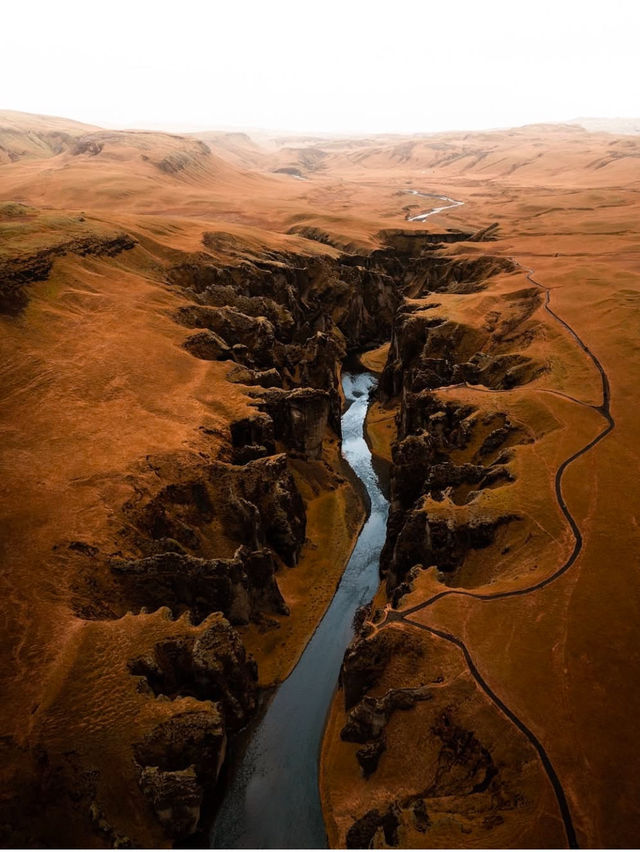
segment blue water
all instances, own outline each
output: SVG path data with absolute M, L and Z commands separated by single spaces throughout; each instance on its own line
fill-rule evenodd
M 332 602 L 292 673 L 277 690 L 264 716 L 256 728 L 222 801 L 210 838 L 213 848 L 326 848 L 327 844 L 318 788 L 318 765 L 321 741 L 328 710 L 337 682 L 344 652 L 353 634 L 352 621 L 357 608 L 371 600 L 379 584 L 379 556 L 385 540 L 388 503 L 381 491 L 363 431 L 370 393 L 377 380 L 369 373 L 344 373 L 342 383 L 348 407 L 342 417 L 343 455 L 365 486 L 371 501 L 371 513 L 361 532 Z

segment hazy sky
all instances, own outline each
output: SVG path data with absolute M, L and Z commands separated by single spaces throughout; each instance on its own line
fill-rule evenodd
M 46 0 L 0 0 L 0 18 L 3 35 L 0 51 L 0 108 L 65 116 L 92 123 L 116 126 L 163 126 L 169 129 L 240 126 L 297 130 L 417 132 L 516 125 L 586 116 L 640 117 L 640 0 L 531 0 L 367 0 L 176 0 L 169 2 L 142 0 Z

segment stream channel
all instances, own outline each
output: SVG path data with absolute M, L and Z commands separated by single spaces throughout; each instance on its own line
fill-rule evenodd
M 379 556 L 385 540 L 388 506 L 372 464 L 372 457 L 363 432 L 370 394 L 377 384 L 374 376 L 367 372 L 353 373 L 345 372 L 342 381 L 347 407 L 342 417 L 342 454 L 366 488 L 371 504 L 370 511 L 331 603 L 292 673 L 276 690 L 266 710 L 252 732 L 245 750 L 233 772 L 212 829 L 210 840 L 212 848 L 326 848 L 327 841 L 318 788 L 319 753 L 327 714 L 335 690 L 344 653 L 353 633 L 353 617 L 358 607 L 371 600 L 379 584 Z

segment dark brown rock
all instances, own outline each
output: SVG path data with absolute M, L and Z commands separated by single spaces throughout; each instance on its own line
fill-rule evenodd
M 380 738 L 393 712 L 399 709 L 404 710 L 410 709 L 419 701 L 431 700 L 433 696 L 432 691 L 427 688 L 422 687 L 413 689 L 399 689 L 391 690 L 381 698 L 366 696 L 350 709 L 347 715 L 347 720 L 340 735 L 344 741 L 363 743 Z
M 274 389 L 264 392 L 260 396 L 260 406 L 271 418 L 276 439 L 282 442 L 292 453 L 299 454 L 307 458 L 320 458 L 325 434 L 329 419 L 331 406 L 329 394 L 325 391 L 308 388 L 302 388 L 294 391 L 281 391 Z
M 235 730 L 244 725 L 255 709 L 257 697 L 257 669 L 254 661 L 247 658 L 244 647 L 237 633 L 221 615 L 213 616 L 205 631 L 196 638 L 184 635 L 166 639 L 156 644 L 153 653 L 130 661 L 129 668 L 132 674 L 143 677 L 154 694 L 172 697 L 192 696 L 200 700 L 217 702 L 220 711 L 207 711 L 206 717 L 181 716 L 174 729 L 172 722 L 140 746 L 139 758 L 143 763 L 154 752 L 157 756 L 166 744 L 167 757 L 162 765 L 170 768 L 181 765 L 179 756 L 171 757 L 173 753 L 167 744 L 174 741 L 194 742 L 192 750 L 197 750 L 199 741 L 208 743 L 211 749 L 224 749 L 224 743 L 220 738 L 229 730 Z
M 267 413 L 258 411 L 251 416 L 242 418 L 231 423 L 230 426 L 233 449 L 233 461 L 237 464 L 244 464 L 251 460 L 276 453 L 275 448 L 274 424 L 272 419 Z
M 410 658 L 418 659 L 422 657 L 423 651 L 422 645 L 418 637 L 401 630 L 385 629 L 376 632 L 367 637 L 359 635 L 352 640 L 345 653 L 341 670 L 340 681 L 344 691 L 345 708 L 347 711 L 359 703 L 367 691 L 379 681 L 393 655 L 402 654 Z
M 271 547 L 287 565 L 296 564 L 305 539 L 306 519 L 304 503 L 287 465 L 287 457 L 283 454 L 252 461 L 241 467 L 213 465 L 210 470 L 210 477 L 217 486 L 221 495 L 227 495 L 229 508 L 233 515 L 229 517 L 229 532 L 236 535 L 239 543 L 258 542 L 252 550 L 259 550 L 266 546 Z
M 356 753 L 356 757 L 363 771 L 364 777 L 368 777 L 376 771 L 380 759 L 386 748 L 386 741 L 382 735 L 380 738 L 373 742 L 368 743 L 361 748 Z
M 274 327 L 266 317 L 252 317 L 228 307 L 211 307 L 199 305 L 189 305 L 179 309 L 177 316 L 178 321 L 191 328 L 208 329 L 224 341 L 234 352 L 239 353 L 233 347 L 239 345 L 245 348 L 247 366 L 271 367 L 274 342 Z
M 374 841 L 378 832 L 382 834 L 381 840 L 388 846 L 398 846 L 397 830 L 400 825 L 395 806 L 391 807 L 382 813 L 376 809 L 370 810 L 353 824 L 347 833 L 345 846 L 349 849 L 367 849 L 374 848 Z
M 192 767 L 175 771 L 163 771 L 154 766 L 142 768 L 139 777 L 139 785 L 145 797 L 149 802 L 157 819 L 168 838 L 175 840 L 183 839 L 194 833 L 198 825 L 204 792 L 196 777 L 195 771 Z
M 277 369 L 273 368 L 261 371 L 257 370 L 252 370 L 241 365 L 237 365 L 228 372 L 226 377 L 228 381 L 238 384 L 250 385 L 258 385 L 266 388 L 282 386 L 282 378 Z
M 230 360 L 232 357 L 232 350 L 220 336 L 209 330 L 204 330 L 188 337 L 182 345 L 191 354 L 195 357 L 205 360 Z
M 430 518 L 426 512 L 419 510 L 411 510 L 404 516 L 402 527 L 392 548 L 385 546 L 384 557 L 384 571 L 387 578 L 387 587 L 390 592 L 401 582 L 414 565 L 420 564 L 425 567 L 435 566 L 441 572 L 453 572 L 461 566 L 468 551 L 482 549 L 492 544 L 499 528 L 517 519 L 517 515 L 509 514 L 493 518 L 476 518 L 468 522 L 460 522 L 453 519 Z
M 127 600 L 138 608 L 156 609 L 162 606 L 169 606 L 176 617 L 187 609 L 194 622 L 198 623 L 211 613 L 217 611 L 223 612 L 234 624 L 249 622 L 251 612 L 251 605 L 248 579 L 242 563 L 239 559 L 216 559 L 208 560 L 172 552 L 135 560 L 112 560 L 111 568 L 126 590 Z
M 140 549 L 150 540 L 174 540 L 183 550 L 199 552 L 202 548 L 202 538 L 214 520 L 223 528 L 228 539 L 253 550 L 269 547 L 288 565 L 295 564 L 305 539 L 306 519 L 304 503 L 287 465 L 286 455 L 282 454 L 256 459 L 237 465 L 221 462 L 203 463 L 201 458 L 186 460 L 180 464 L 159 460 L 156 467 L 161 481 L 171 477 L 174 481 L 150 496 L 146 495 L 124 506 L 124 512 L 132 528 L 137 531 L 131 544 Z

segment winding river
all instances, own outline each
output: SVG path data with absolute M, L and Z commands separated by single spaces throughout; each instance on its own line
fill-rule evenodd
M 424 221 L 430 216 L 455 207 L 462 206 L 464 202 L 453 199 L 447 196 L 443 196 L 431 193 L 422 192 L 414 189 L 405 191 L 409 194 L 421 197 L 432 198 L 447 202 L 445 205 L 428 210 L 412 216 L 410 215 L 407 216 L 407 221 L 412 222 L 420 222 Z
M 264 715 L 252 733 L 249 743 L 231 779 L 219 809 L 210 839 L 213 848 L 326 848 L 327 842 L 318 789 L 319 752 L 328 709 L 334 693 L 344 652 L 353 634 L 352 623 L 356 608 L 372 599 L 379 584 L 379 556 L 385 540 L 388 504 L 380 488 L 363 431 L 370 394 L 377 382 L 371 373 L 347 373 L 342 381 L 347 407 L 342 417 L 342 454 L 367 489 L 371 504 L 371 509 L 332 601 L 291 675 L 277 689 Z

